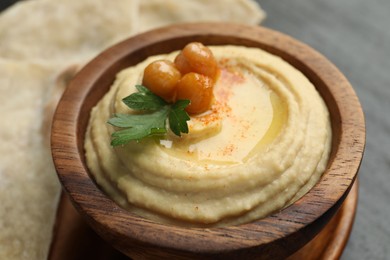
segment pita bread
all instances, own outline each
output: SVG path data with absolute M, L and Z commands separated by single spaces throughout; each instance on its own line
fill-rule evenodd
M 132 0 L 116 0 L 111 2 L 103 0 L 25 0 L 15 5 L 0 14 L 0 108 L 2 116 L 0 122 L 0 137 L 2 141 L 0 148 L 0 259 L 47 259 L 59 195 L 61 190 L 52 162 L 49 144 L 49 123 L 59 97 L 66 85 L 77 69 L 73 64 L 81 65 L 112 44 L 139 32 L 165 25 L 180 22 L 213 21 L 224 21 L 257 24 L 264 18 L 264 11 L 252 0 L 150 0 L 146 1 Z
M 50 151 L 45 140 L 49 137 L 43 135 L 41 127 L 44 114 L 43 107 L 47 100 L 48 89 L 54 84 L 57 69 L 52 66 L 0 59 L 0 102 L 1 106 L 0 135 L 2 142 L 0 149 L 0 196 L 1 200 L 0 215 L 0 259 L 46 259 L 51 239 L 60 186 L 53 168 Z
M 175 23 L 186 22 L 209 21 L 220 22 L 225 21 L 255 25 L 260 23 L 265 17 L 265 13 L 255 1 L 241 0 L 184 0 L 148 0 L 140 2 L 139 30 L 144 31 L 158 27 Z
M 138 10 L 138 0 L 115 0 L 115 5 L 111 2 L 100 0 L 30 0 L 19 2 L 0 15 L 0 57 L 15 59 L 20 59 L 65 62 L 75 62 L 88 60 L 107 47 L 118 41 L 128 37 L 135 33 L 135 22 Z

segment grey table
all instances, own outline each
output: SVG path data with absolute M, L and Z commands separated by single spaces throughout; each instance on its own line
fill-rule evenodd
M 360 181 L 359 201 L 356 219 L 351 236 L 343 255 L 341 259 L 390 259 L 390 207 L 388 207 L 390 196 L 390 82 L 390 0 L 257 0 L 267 12 L 268 16 L 264 25 L 290 35 L 312 46 L 331 60 L 348 78 L 356 90 L 365 111 L 367 127 L 367 146 L 359 177 Z M 12 0 L 0 0 L 0 10 L 13 2 Z
M 341 259 L 390 259 L 390 116 L 390 0 L 257 0 L 267 12 L 268 17 L 264 25 L 290 35 L 312 46 L 333 62 L 346 76 L 350 81 L 358 95 L 363 106 L 366 118 L 367 130 L 367 141 L 364 159 L 361 168 L 359 177 L 360 181 L 359 200 L 356 218 L 350 239 Z

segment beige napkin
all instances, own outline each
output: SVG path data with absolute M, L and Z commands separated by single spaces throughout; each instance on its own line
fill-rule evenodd
M 168 24 L 195 21 L 226 21 L 250 24 L 259 24 L 264 17 L 264 11 L 252 0 L 150 0 L 146 1 L 128 0 L 105 1 L 104 0 L 27 0 L 16 4 L 0 14 L 0 141 L 0 259 L 46 259 L 50 245 L 58 200 L 61 189 L 52 163 L 49 145 L 49 122 L 59 95 L 76 70 L 75 64 L 81 66 L 105 48 L 118 41 L 142 31 Z

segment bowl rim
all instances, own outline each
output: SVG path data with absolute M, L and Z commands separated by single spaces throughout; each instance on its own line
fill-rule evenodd
M 126 253 L 126 245 L 117 238 L 127 238 L 130 242 L 145 248 L 158 247 L 167 250 L 182 250 L 187 248 L 189 252 L 203 254 L 218 253 L 248 250 L 255 252 L 269 251 L 269 246 L 289 247 L 291 252 L 295 251 L 317 234 L 338 209 L 350 190 L 359 170 L 365 146 L 365 124 L 363 111 L 355 92 L 346 78 L 328 59 L 307 45 L 285 34 L 260 26 L 252 26 L 228 23 L 188 23 L 168 26 L 133 36 L 105 50 L 85 66 L 76 76 L 65 91 L 58 105 L 53 119 L 51 139 L 52 156 L 57 173 L 63 187 L 76 208 L 93 228 L 106 240 L 115 241 L 114 246 Z M 234 45 L 256 46 L 281 57 L 305 74 L 315 85 L 324 84 L 328 88 L 321 93 L 324 99 L 331 100 L 336 104 L 334 115 L 339 125 L 332 127 L 333 131 L 340 131 L 340 139 L 333 141 L 333 149 L 328 168 L 319 182 L 303 197 L 288 207 L 265 218 L 245 224 L 235 226 L 203 228 L 187 228 L 162 224 L 139 217 L 121 208 L 105 195 L 90 177 L 83 158 L 83 149 L 79 141 L 83 134 L 80 129 L 85 129 L 89 113 L 87 107 L 94 105 L 87 99 L 91 94 L 91 87 L 97 84 L 109 84 L 113 79 L 106 76 L 122 67 L 117 65 L 132 54 L 136 60 L 145 55 L 145 49 L 150 53 L 167 53 L 171 47 L 159 48 L 162 42 L 172 43 L 179 38 L 183 40 L 204 39 L 207 44 L 212 43 L 218 45 L 226 43 L 227 39 L 233 39 Z M 110 206 L 104 209 L 99 208 L 100 203 Z M 161 239 L 161 235 L 164 235 L 170 239 Z M 192 239 L 198 239 L 196 244 Z M 296 240 L 303 241 L 297 244 Z

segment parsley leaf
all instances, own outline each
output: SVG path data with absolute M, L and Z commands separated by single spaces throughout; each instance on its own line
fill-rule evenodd
M 190 118 L 186 111 L 184 109 L 190 104 L 190 100 L 178 100 L 176 103 L 171 106 L 171 110 L 169 114 L 169 125 L 173 133 L 174 133 L 178 136 L 181 136 L 181 133 L 188 133 L 189 129 L 188 128 L 187 121 L 191 119 Z
M 166 118 L 168 115 L 169 107 L 165 107 L 162 109 L 157 111 L 150 114 L 137 115 L 121 114 L 116 114 L 115 117 L 108 120 L 108 123 L 117 127 L 124 128 L 126 129 L 117 131 L 112 134 L 111 146 L 123 145 L 127 143 L 132 140 L 138 141 L 145 137 L 160 134 L 164 134 L 167 132 L 166 125 Z
M 129 108 L 136 110 L 156 110 L 160 109 L 167 104 L 162 98 L 156 95 L 148 89 L 145 87 L 141 85 L 136 85 L 136 87 L 138 91 L 126 97 L 122 100 Z
M 112 146 L 124 145 L 133 140 L 138 141 L 144 138 L 156 135 L 162 135 L 167 133 L 167 120 L 168 118 L 170 128 L 174 134 L 181 136 L 181 133 L 188 133 L 188 127 L 187 122 L 190 118 L 185 109 L 191 101 L 187 100 L 179 100 L 173 104 L 169 104 L 142 85 L 135 85 L 138 91 L 126 97 L 122 100 L 128 107 L 134 110 L 139 110 L 146 113 L 140 114 L 114 114 L 114 117 L 109 119 L 107 123 L 118 128 L 124 128 L 113 133 L 111 143 Z

